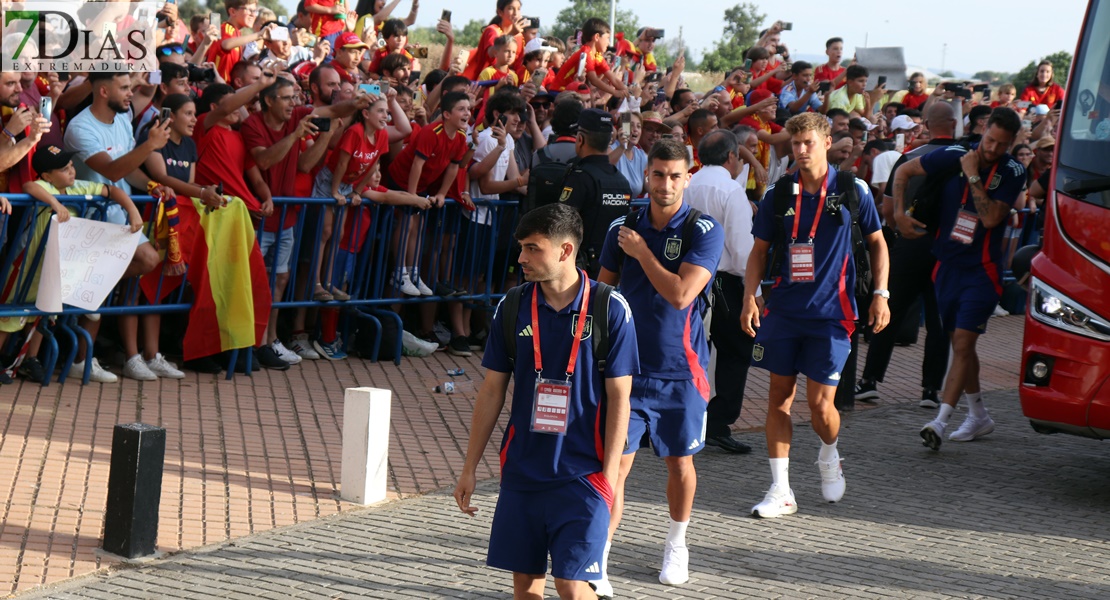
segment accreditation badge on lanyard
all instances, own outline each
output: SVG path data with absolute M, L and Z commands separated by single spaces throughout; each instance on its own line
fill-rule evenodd
M 579 317 L 571 347 L 564 380 L 546 379 L 542 377 L 543 366 L 538 318 L 538 284 L 533 288 L 532 303 L 532 334 L 536 374 L 531 427 L 531 432 L 564 435 L 567 430 L 571 391 L 571 379 L 575 371 L 578 353 L 586 320 L 590 293 L 589 279 L 585 272 L 580 270 L 583 283 L 583 291 Z
M 801 243 L 797 242 L 802 203 L 802 187 L 800 183 L 796 202 L 792 236 L 790 245 L 788 249 L 789 255 L 790 281 L 795 283 L 806 282 L 811 282 L 815 280 L 815 264 L 814 239 L 825 203 L 827 193 L 828 179 L 826 175 L 821 187 L 819 200 L 815 216 L 812 223 L 807 242 Z
M 968 196 L 970 192 L 971 185 L 969 182 L 965 187 L 964 193 L 961 202 L 961 209 L 958 213 L 953 229 L 950 235 L 950 239 L 965 245 L 969 245 L 973 242 L 975 233 L 979 223 L 979 215 L 966 209 Z M 993 180 L 1000 163 L 996 163 L 990 174 L 986 180 L 986 185 L 989 185 Z

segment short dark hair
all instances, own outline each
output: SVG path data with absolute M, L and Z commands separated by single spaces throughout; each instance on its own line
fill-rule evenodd
M 698 156 L 703 165 L 724 165 L 729 159 L 729 154 L 737 152 L 739 144 L 738 137 L 730 130 L 715 130 L 703 137 L 698 146 Z
M 838 43 L 843 43 L 843 39 L 839 37 L 833 37 L 826 40 L 825 47 L 827 51 L 833 44 Z
M 425 74 L 423 82 L 426 90 L 430 91 L 447 77 L 447 72 L 440 69 L 433 69 Z
M 599 132 L 592 132 L 579 129 L 577 134 L 582 137 L 584 144 L 593 151 L 607 151 L 612 139 L 612 130 Z
M 770 58 L 770 53 L 764 46 L 756 46 L 749 49 L 745 54 L 745 58 L 755 61 Z
M 120 72 L 98 71 L 89 72 L 87 79 L 94 88 L 98 84 L 112 81 L 116 76 L 126 75 L 126 73 Z
M 857 64 L 848 66 L 846 72 L 846 79 L 851 80 L 856 78 L 869 76 L 869 72 L 867 68 Z
M 309 78 L 309 86 L 315 85 L 319 87 L 323 70 L 329 69 L 337 72 L 333 65 L 326 63 L 322 63 L 314 68 L 310 73 Z
M 277 96 L 284 87 L 294 87 L 293 83 L 287 79 L 282 78 L 278 78 L 275 82 L 261 91 L 259 95 L 260 100 L 263 110 L 267 110 L 270 104 Z
M 654 143 L 648 155 L 648 161 L 649 167 L 654 160 L 668 161 L 682 161 L 689 169 L 689 155 L 688 157 L 686 146 L 677 140 L 668 138 L 662 138 Z
M 382 39 L 386 39 L 390 37 L 407 35 L 407 26 L 404 21 L 400 19 L 393 18 L 385 21 L 382 27 L 381 34 Z
M 921 111 L 917 109 L 905 108 L 903 104 L 903 108 L 898 111 L 898 115 L 902 115 L 907 116 L 913 118 L 923 118 Z
M 596 17 L 587 19 L 582 26 L 582 38 L 584 42 L 588 42 L 596 35 L 603 35 L 611 31 L 609 24 L 604 20 Z
M 383 57 L 380 63 L 380 72 L 384 74 L 391 74 L 398 69 L 412 66 L 411 60 L 405 54 L 391 53 Z
M 849 122 L 849 130 L 857 130 L 866 131 L 868 130 L 867 126 L 862 118 L 852 118 Z
M 707 109 L 700 108 L 692 112 L 687 122 L 689 132 L 693 132 L 695 128 L 704 126 L 708 122 L 709 118 L 715 114 Z
M 226 10 L 236 9 L 240 9 L 245 7 L 255 0 L 225 0 L 224 5 Z
M 469 88 L 471 84 L 470 80 L 467 77 L 459 75 L 451 75 L 444 78 L 440 83 L 441 91 L 449 90 L 458 87 L 462 87 Z
M 235 93 L 235 89 L 231 86 L 225 83 L 214 83 L 206 86 L 199 99 L 196 104 L 198 116 L 205 114 L 211 110 L 213 105 L 217 104 L 224 96 Z
M 900 115 L 905 108 L 904 104 L 897 102 L 889 102 L 884 104 L 882 108 L 884 112 L 889 108 L 894 108 L 896 115 Z
M 576 249 L 581 246 L 583 235 L 583 222 L 581 216 L 577 210 L 563 203 L 551 203 L 527 212 L 521 217 L 514 233 L 515 239 L 519 241 L 537 234 L 553 240 L 568 239 L 572 241 Z
M 838 108 L 832 108 L 827 111 L 826 115 L 830 120 L 839 117 L 850 117 L 850 113 L 842 109 Z
M 233 82 L 236 78 L 241 78 L 245 76 L 248 69 L 254 67 L 262 69 L 259 65 L 249 61 L 241 60 L 232 67 L 232 68 L 229 74 L 229 83 Z
M 163 83 L 167 83 L 171 80 L 189 76 L 189 70 L 187 66 L 179 64 L 166 62 L 168 63 L 162 63 L 159 67 L 162 77 Z
M 686 88 L 682 88 L 676 90 L 673 94 L 669 100 L 669 103 L 673 108 L 685 93 L 693 93 L 691 89 Z
M 552 129 L 555 134 L 563 136 L 568 135 L 573 135 L 580 115 L 584 108 L 583 103 L 574 98 L 568 98 L 555 102 L 551 122 Z
M 525 107 L 525 103 L 522 97 L 517 93 L 507 93 L 499 91 L 489 98 L 485 107 L 485 115 L 484 120 L 487 125 L 491 125 L 494 121 L 494 113 L 505 114 L 511 113 L 522 114 Z
M 464 92 L 451 92 L 444 95 L 439 106 L 443 112 L 450 112 L 460 101 L 469 101 L 469 96 Z
M 808 62 L 804 61 L 797 61 L 792 64 L 791 69 L 791 73 L 795 75 L 800 75 L 803 71 L 814 68 L 812 64 Z
M 1005 107 L 997 107 L 992 112 L 987 124 L 987 129 L 995 125 L 1016 136 L 1022 125 L 1020 116 L 1012 109 Z
M 885 152 L 893 150 L 893 146 L 889 141 L 878 139 L 874 139 L 867 142 L 864 149 L 865 154 L 869 153 L 873 150 L 878 150 L 881 152 Z

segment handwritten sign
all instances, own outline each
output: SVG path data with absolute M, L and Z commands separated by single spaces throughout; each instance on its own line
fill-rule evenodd
M 130 233 L 130 227 L 73 217 L 64 223 L 58 223 L 56 216 L 51 218 L 44 255 L 36 306 L 39 310 L 52 313 L 61 312 L 63 304 L 87 310 L 97 310 L 122 277 L 131 262 L 140 238 L 140 233 Z

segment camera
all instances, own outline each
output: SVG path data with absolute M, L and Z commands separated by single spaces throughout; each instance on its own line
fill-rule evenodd
M 665 29 L 652 29 L 651 34 L 654 40 L 664 39 L 665 35 Z
M 818 88 L 819 92 L 824 93 L 828 93 L 831 88 L 831 81 L 826 80 L 819 83 Z
M 530 24 L 528 28 L 534 28 L 538 29 L 540 26 L 540 17 L 522 17 L 527 20 L 528 20 Z
M 319 132 L 325 132 L 330 131 L 331 127 L 331 119 L 324 117 L 315 117 L 311 119 L 311 123 L 316 126 Z
M 424 59 L 428 58 L 428 52 L 429 52 L 427 47 L 419 47 L 413 49 L 413 56 L 416 58 L 420 58 Z
M 212 68 L 204 68 L 190 64 L 188 66 L 189 71 L 188 80 L 191 83 L 210 83 L 215 81 L 215 70 Z
M 782 31 L 791 31 L 793 27 L 793 23 L 791 22 L 780 22 Z

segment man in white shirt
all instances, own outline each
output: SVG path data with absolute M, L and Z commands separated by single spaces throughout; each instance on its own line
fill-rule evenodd
M 703 166 L 691 179 L 684 197 L 690 205 L 720 222 L 726 234 L 724 247 L 713 287 L 713 314 L 710 327 L 711 340 L 716 351 L 715 396 L 709 401 L 705 443 L 735 454 L 749 454 L 751 447 L 731 438 L 730 427 L 740 415 L 754 340 L 741 330 L 739 317 L 741 312 L 745 269 L 754 241 L 752 234 L 753 212 L 744 187 L 735 180 L 746 164 L 738 157 L 739 144 L 736 135 L 727 130 L 715 130 L 706 135 L 698 145 L 698 154 Z

